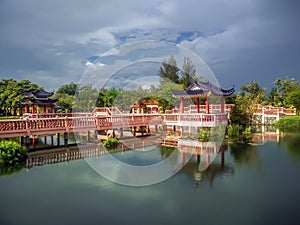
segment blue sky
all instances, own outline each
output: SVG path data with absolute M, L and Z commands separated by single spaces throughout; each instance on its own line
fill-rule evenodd
M 76 1 L 66 0 L 46 0 L 42 1 L 32 0 L 23 1 L 19 0 L 0 0 L 0 78 L 28 79 L 43 86 L 48 90 L 55 90 L 62 85 L 71 82 L 79 82 L 87 68 L 87 59 L 93 56 L 104 56 L 106 52 L 116 50 L 121 44 L 143 40 L 166 40 L 180 44 L 196 53 L 204 60 L 214 73 L 221 86 L 228 88 L 234 84 L 238 87 L 252 80 L 260 82 L 263 87 L 270 87 L 277 77 L 289 76 L 300 80 L 300 13 L 300 2 L 295 0 L 280 1 L 276 0 L 212 0 L 208 1 L 190 0 L 183 1 L 167 0 L 142 1 L 138 0 L 111 0 L 107 1 L 95 0 Z M 102 65 L 100 57 L 97 65 Z

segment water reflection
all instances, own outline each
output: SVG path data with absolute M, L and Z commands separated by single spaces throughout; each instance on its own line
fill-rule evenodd
M 230 153 L 233 157 L 236 163 L 240 164 L 257 163 L 259 160 L 257 153 L 254 147 L 250 145 L 244 144 L 234 143 L 230 143 L 232 144 L 229 144 L 231 150 Z
M 277 142 L 278 144 L 282 144 L 285 146 L 288 153 L 291 158 L 295 161 L 300 162 L 300 131 L 298 130 L 281 131 L 277 128 L 273 126 L 253 126 L 252 129 L 253 134 L 252 141 L 255 144 L 263 144 L 267 142 Z M 239 154 L 237 149 L 240 148 L 244 148 L 248 149 L 245 157 L 252 158 L 250 157 L 255 158 L 255 153 L 254 153 L 250 151 L 251 147 L 247 146 L 233 146 L 233 150 L 237 152 L 233 154 Z
M 282 144 L 283 143 L 286 147 L 287 151 L 290 157 L 295 161 L 300 163 L 300 132 L 288 132 L 290 133 L 285 133 L 285 135 L 281 137 Z
M 30 168 L 47 164 L 66 162 L 85 158 L 98 165 L 105 165 L 113 173 L 124 176 L 120 170 L 113 171 L 113 167 L 107 159 L 107 158 L 111 156 L 130 164 L 140 166 L 150 165 L 158 162 L 169 157 L 169 160 L 163 162 L 165 170 L 175 173 L 178 168 L 177 165 L 183 166 L 182 171 L 188 173 L 195 182 L 195 185 L 199 185 L 200 182 L 207 181 L 212 185 L 214 178 L 223 174 L 233 174 L 234 168 L 230 165 L 225 163 L 225 154 L 228 150 L 228 144 L 223 143 L 221 145 L 217 142 L 202 142 L 194 139 L 180 138 L 177 140 L 172 142 L 164 140 L 158 148 L 153 147 L 153 137 L 147 137 L 143 139 L 143 145 L 142 149 L 129 149 L 121 148 L 116 150 L 111 154 L 108 152 L 100 145 L 95 144 L 83 145 L 79 148 L 75 146 L 64 148 L 29 153 L 26 164 L 26 168 Z M 163 174 L 163 169 L 158 172 Z M 153 150 L 147 150 L 149 148 Z
M 234 173 L 234 167 L 228 163 L 225 162 L 225 154 L 228 150 L 228 144 L 224 143 L 221 146 L 220 152 L 217 154 L 221 157 L 215 159 L 207 168 L 206 170 L 199 170 L 200 167 L 201 169 L 201 155 L 196 153 L 183 168 L 182 171 L 192 175 L 193 177 L 194 183 L 197 188 L 201 183 L 202 182 L 209 182 L 209 183 L 212 188 L 214 179 L 219 176 L 229 175 L 233 175 Z

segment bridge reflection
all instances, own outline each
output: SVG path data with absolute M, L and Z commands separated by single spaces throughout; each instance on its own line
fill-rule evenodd
M 37 151 L 28 153 L 28 157 L 26 161 L 26 168 L 30 169 L 31 168 L 45 165 L 72 161 L 87 158 L 98 158 L 108 154 L 114 154 L 120 152 L 135 151 L 133 150 L 147 148 L 150 146 L 160 148 L 160 152 L 162 159 L 170 156 L 174 150 L 180 153 L 183 166 L 182 171 L 193 175 L 194 182 L 197 186 L 201 180 L 207 180 L 212 184 L 215 177 L 221 174 L 226 173 L 233 174 L 233 168 L 225 164 L 225 153 L 229 145 L 225 144 L 219 144 L 216 142 L 202 142 L 190 139 L 183 139 L 181 138 L 177 139 L 173 137 L 150 136 L 148 137 L 121 140 L 122 142 L 116 150 L 108 152 L 102 145 L 93 143 L 77 146 L 77 145 L 54 149 Z M 173 147 L 172 152 L 171 150 L 165 147 Z

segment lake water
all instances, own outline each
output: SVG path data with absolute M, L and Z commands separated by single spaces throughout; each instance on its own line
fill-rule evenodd
M 86 224 L 177 224 L 241 224 L 245 225 L 276 224 L 300 224 L 300 134 L 292 134 L 278 138 L 278 142 L 274 141 L 268 141 L 258 146 L 231 145 L 225 146 L 224 161 L 222 165 L 221 153 L 216 157 L 208 169 L 202 172 L 197 171 L 197 159 L 194 155 L 187 164 L 175 175 L 163 182 L 153 185 L 141 187 L 131 187 L 117 184 L 109 181 L 100 176 L 89 166 L 85 160 L 77 160 L 31 168 L 30 170 L 24 169 L 17 173 L 0 177 L 0 224 L 7 225 L 20 224 L 24 225 L 59 224 L 69 225 Z M 130 161 L 138 162 L 131 151 L 123 153 L 123 158 Z M 153 153 L 156 159 L 164 156 L 158 151 Z M 115 153 L 117 157 L 121 157 L 120 153 Z

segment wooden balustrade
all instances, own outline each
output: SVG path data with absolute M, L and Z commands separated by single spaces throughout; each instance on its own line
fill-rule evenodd
M 174 125 L 179 122 L 189 121 L 192 122 L 196 121 L 203 122 L 212 122 L 214 123 L 222 121 L 227 121 L 227 114 L 200 114 L 140 114 L 139 115 L 131 114 L 116 115 L 104 117 L 83 116 L 73 117 L 37 118 L 31 118 L 4 120 L 0 120 L 0 138 L 19 136 L 39 135 L 52 134 L 66 132 L 76 132 L 90 130 L 104 130 L 116 128 L 123 128 L 137 126 L 142 126 L 166 124 L 167 122 L 174 123 Z

